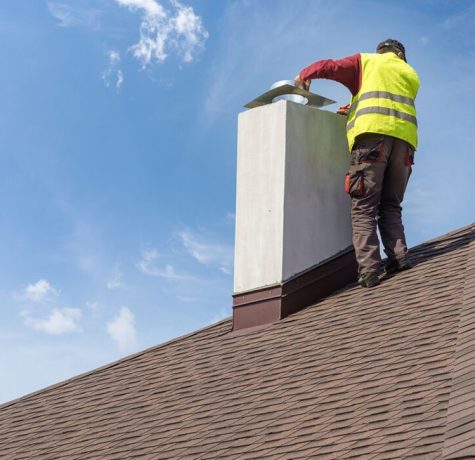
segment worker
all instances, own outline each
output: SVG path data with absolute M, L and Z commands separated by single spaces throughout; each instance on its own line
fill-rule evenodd
M 403 44 L 396 40 L 388 39 L 378 45 L 375 53 L 362 53 L 336 60 L 320 60 L 303 69 L 295 79 L 297 86 L 309 89 L 312 79 L 321 78 L 335 80 L 345 85 L 351 91 L 352 99 L 349 107 L 341 107 L 338 112 L 347 116 L 347 137 L 352 160 L 345 184 L 352 201 L 351 214 L 354 245 L 359 272 L 358 281 L 363 288 L 379 285 L 382 272 L 377 226 L 387 257 L 383 274 L 389 275 L 412 267 L 408 254 L 401 213 L 401 205 L 414 160 L 414 153 L 417 147 L 417 122 L 414 102 L 419 88 L 419 79 L 417 73 L 406 61 L 406 53 Z

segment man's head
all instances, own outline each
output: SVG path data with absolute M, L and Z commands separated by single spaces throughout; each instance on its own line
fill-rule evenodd
M 396 40 L 392 39 L 388 39 L 378 44 L 376 52 L 380 54 L 390 52 L 396 53 L 395 54 L 406 62 L 407 62 L 406 58 L 404 45 L 400 42 Z

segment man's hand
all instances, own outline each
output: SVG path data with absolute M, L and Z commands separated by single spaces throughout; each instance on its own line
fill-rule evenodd
M 305 79 L 301 79 L 300 75 L 297 75 L 295 78 L 295 83 L 296 87 L 308 90 L 310 89 L 311 81 L 310 79 L 304 80 Z
M 338 109 L 336 113 L 344 116 L 348 116 L 350 105 L 349 103 L 348 105 L 342 106 Z

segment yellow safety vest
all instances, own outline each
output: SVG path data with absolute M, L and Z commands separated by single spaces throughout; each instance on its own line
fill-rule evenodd
M 375 133 L 388 135 L 405 140 L 417 149 L 417 126 L 416 111 L 414 102 L 419 86 L 419 78 L 415 70 L 392 52 L 381 54 L 361 54 L 362 78 L 360 91 L 352 99 L 347 122 L 347 134 L 350 152 L 358 135 L 366 133 Z

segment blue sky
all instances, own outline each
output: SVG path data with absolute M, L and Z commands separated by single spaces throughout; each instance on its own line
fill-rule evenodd
M 341 57 L 359 52 L 372 52 L 378 42 L 391 36 L 405 43 L 409 61 L 420 74 L 421 86 L 417 104 L 421 139 L 405 203 L 405 225 L 410 246 L 473 222 L 475 206 L 473 107 L 475 100 L 475 1 L 388 1 L 186 0 L 181 3 L 169 0 L 28 0 L 20 2 L 0 2 L 1 95 L 0 116 L 0 337 L 0 403 L 217 321 L 231 314 L 234 225 L 237 116 L 243 105 L 278 80 L 293 78 L 301 68 L 318 59 Z M 314 81 L 311 90 L 346 104 L 350 98 L 347 90 L 332 81 Z

